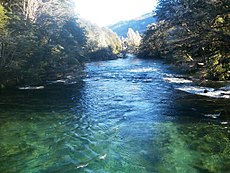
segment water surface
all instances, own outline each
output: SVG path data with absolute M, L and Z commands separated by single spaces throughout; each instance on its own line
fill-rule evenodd
M 174 83 L 164 79 L 179 77 L 165 65 L 159 61 L 143 60 L 136 58 L 128 58 L 102 62 L 90 63 L 86 65 L 86 77 L 79 83 L 72 85 L 47 85 L 43 90 L 0 90 L 0 172 L 7 173 L 22 173 L 65 172 L 72 173 L 79 172 L 85 173 L 169 173 L 227 173 L 230 169 L 230 131 L 229 127 L 230 107 L 229 99 L 222 99 L 212 98 L 190 94 L 176 89 L 190 84 L 179 82 Z

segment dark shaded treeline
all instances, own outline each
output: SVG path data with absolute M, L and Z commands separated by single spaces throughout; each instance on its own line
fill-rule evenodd
M 202 0 L 196 0 L 192 1 L 188 0 L 159 0 L 156 12 L 156 16 L 158 19 L 158 23 L 149 26 L 143 38 L 140 48 L 140 55 L 158 59 L 159 57 L 176 64 L 182 69 L 196 75 L 200 78 L 207 78 L 217 80 L 230 80 L 230 2 L 227 0 L 214 0 L 210 1 Z
M 73 2 L 70 0 L 65 1 L 57 0 L 1 0 L 0 4 L 0 87 L 20 85 L 35 85 L 42 84 L 47 81 L 68 78 L 72 78 L 81 76 L 84 62 L 92 61 L 96 55 L 104 59 L 109 58 L 115 53 L 119 52 L 119 47 L 121 43 L 118 41 L 114 43 L 117 38 L 116 34 L 106 31 L 103 32 L 105 44 L 101 44 L 100 40 L 96 39 L 95 40 L 91 39 L 92 35 L 97 35 L 87 26 L 82 26 L 82 22 L 75 15 Z M 110 35 L 110 40 L 108 39 L 108 35 Z

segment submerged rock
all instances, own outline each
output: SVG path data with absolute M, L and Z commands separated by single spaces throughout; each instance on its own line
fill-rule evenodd
M 204 93 L 208 93 L 209 92 L 206 88 L 204 91 Z

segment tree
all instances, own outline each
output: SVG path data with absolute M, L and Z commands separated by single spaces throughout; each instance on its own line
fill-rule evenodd
M 193 67 L 190 71 L 198 70 L 198 72 L 202 72 L 203 77 L 208 77 L 214 79 L 220 79 L 222 80 L 230 78 L 229 67 L 230 56 L 229 54 L 230 32 L 229 25 L 230 21 L 229 14 L 230 8 L 228 0 L 215 0 L 211 1 L 199 0 L 194 1 L 184 0 L 159 0 L 159 2 L 156 14 L 159 21 L 157 25 L 154 25 L 149 28 L 144 37 L 141 46 L 141 53 L 144 55 L 161 57 L 175 62 L 181 63 L 185 62 L 191 64 L 188 66 Z M 197 63 L 204 64 L 203 69 L 198 69 L 196 65 Z
M 4 31 L 6 27 L 8 20 L 8 18 L 5 13 L 6 13 L 6 12 L 3 6 L 0 4 L 0 35 L 3 35 L 4 33 Z
M 129 46 L 133 47 L 137 47 L 141 44 L 140 43 L 141 38 L 137 30 L 135 33 L 132 28 L 129 28 L 127 34 L 127 41 Z
M 4 37 L 1 37 L 0 42 L 1 47 L 0 48 L 1 55 L 0 66 L 0 83 L 5 85 L 26 84 L 28 85 L 42 83 L 47 80 L 54 80 L 61 77 L 63 78 L 82 69 L 82 64 L 81 63 L 84 56 L 85 35 L 84 30 L 79 25 L 71 12 L 71 1 L 51 0 L 47 1 L 37 0 L 23 0 L 15 1 L 17 0 L 6 1 L 2 0 L 2 6 L 5 8 L 8 21 L 6 28 L 7 31 Z M 1 12 L 2 17 L 3 12 Z
M 122 38 L 123 49 L 130 52 L 134 53 L 138 48 L 140 46 L 141 38 L 140 33 L 139 35 L 138 31 L 134 32 L 135 31 L 131 28 L 129 28 L 127 33 L 127 37 L 126 38 Z
M 80 26 L 85 29 L 85 33 L 87 37 L 87 41 L 86 45 L 88 52 L 89 53 L 85 55 L 90 59 L 87 60 L 100 60 L 113 59 L 117 56 L 113 56 L 121 52 L 122 48 L 122 46 L 120 38 L 112 31 L 107 28 L 102 28 L 87 21 L 82 19 L 79 19 L 80 23 Z

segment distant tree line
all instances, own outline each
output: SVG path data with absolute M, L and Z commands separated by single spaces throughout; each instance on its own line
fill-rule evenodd
M 83 19 L 79 19 L 80 26 L 85 29 L 86 33 L 87 41 L 87 47 L 88 53 L 87 55 L 88 61 L 95 61 L 113 59 L 117 58 L 116 54 L 119 54 L 122 50 L 122 44 L 121 40 L 116 33 L 115 33 L 109 29 L 102 27 L 96 26 L 98 25 L 93 24 L 88 21 Z
M 181 65 L 192 73 L 199 74 L 200 77 L 218 80 L 230 80 L 230 4 L 229 0 L 214 0 L 210 1 L 204 0 L 159 0 L 156 12 L 156 16 L 159 23 L 150 25 L 143 38 L 140 48 L 140 55 L 155 58 L 162 58 L 181 66 Z

